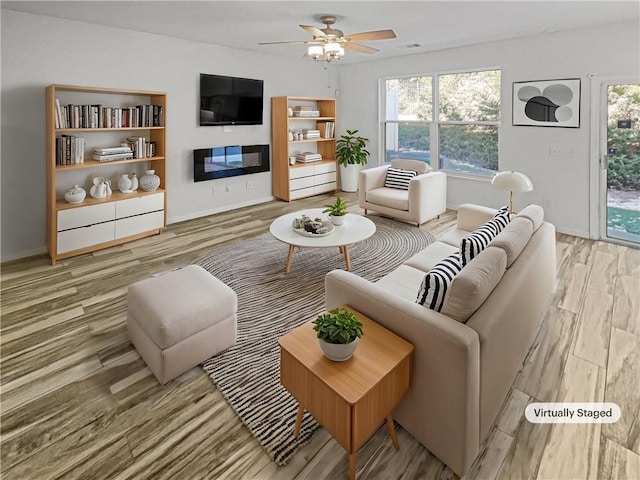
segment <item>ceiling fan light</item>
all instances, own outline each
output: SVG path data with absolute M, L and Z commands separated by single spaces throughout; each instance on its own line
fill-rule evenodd
M 323 50 L 322 46 L 314 45 L 315 46 L 310 46 L 309 45 L 307 54 L 315 60 L 317 60 L 321 57 L 323 56 Z
M 344 54 L 344 51 L 340 46 L 338 43 L 333 42 L 331 43 L 327 43 L 324 47 L 325 54 L 336 53 L 337 53 L 342 49 Z

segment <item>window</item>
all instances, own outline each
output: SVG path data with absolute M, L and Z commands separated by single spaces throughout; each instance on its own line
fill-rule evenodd
M 385 83 L 385 93 L 386 97 L 384 117 L 385 163 L 399 157 L 421 160 L 438 169 L 474 175 L 491 176 L 498 171 L 498 136 L 500 121 L 500 70 L 483 71 L 388 79 Z M 432 154 L 438 161 L 436 166 L 432 161 Z
M 430 164 L 430 128 L 432 117 L 432 77 L 412 77 L 386 80 L 385 139 L 385 162 L 389 162 L 395 158 L 406 158 L 420 160 Z

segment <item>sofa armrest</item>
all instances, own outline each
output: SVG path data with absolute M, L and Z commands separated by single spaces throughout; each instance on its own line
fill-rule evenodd
M 359 173 L 358 181 L 359 203 L 360 207 L 363 209 L 366 201 L 366 193 L 376 188 L 383 187 L 386 179 L 386 174 L 389 167 L 387 164 L 382 166 L 361 170 Z
M 417 218 L 419 225 L 441 214 L 446 210 L 447 184 L 446 174 L 442 172 L 431 172 L 416 176 L 410 181 L 409 190 L 409 212 L 416 213 L 415 218 Z
M 471 204 L 463 204 L 459 206 L 457 214 L 457 229 L 472 232 L 481 226 L 486 222 L 492 219 L 497 212 L 497 209 Z
M 411 384 L 408 392 L 394 411 L 394 417 L 403 427 L 458 474 L 463 475 L 474 460 L 479 448 L 479 340 L 476 332 L 465 325 L 448 317 L 386 291 L 380 286 L 349 272 L 340 269 L 328 273 L 325 279 L 325 304 L 328 310 L 345 304 L 369 317 L 414 345 Z

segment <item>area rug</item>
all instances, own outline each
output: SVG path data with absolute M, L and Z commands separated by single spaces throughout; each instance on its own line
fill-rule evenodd
M 222 247 L 194 261 L 232 288 L 238 296 L 238 328 L 236 345 L 205 362 L 202 366 L 242 421 L 259 441 L 265 450 L 278 465 L 286 465 L 296 450 L 309 441 L 319 424 L 305 411 L 299 436 L 295 439 L 293 432 L 298 404 L 295 399 L 279 384 L 279 353 L 278 338 L 300 325 L 317 317 L 324 309 L 324 279 L 327 272 L 344 266 L 344 257 L 335 249 L 296 249 L 289 274 L 284 273 L 288 249 L 287 245 L 268 234 Z M 414 226 L 379 217 L 371 216 L 377 227 L 375 234 L 367 240 L 350 246 L 351 271 L 371 281 L 379 279 L 434 240 L 431 234 Z

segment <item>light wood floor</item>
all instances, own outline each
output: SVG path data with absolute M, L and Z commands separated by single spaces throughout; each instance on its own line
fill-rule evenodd
M 159 386 L 126 337 L 126 286 L 151 274 L 185 264 L 223 244 L 266 232 L 272 219 L 284 213 L 328 203 L 332 197 L 324 196 L 292 203 L 274 202 L 169 226 L 162 235 L 50 265 L 44 256 L 3 264 L 1 275 L 1 479 L 114 478 L 192 479 L 207 478 L 346 479 L 348 455 L 321 429 L 286 468 L 277 468 L 237 418 L 205 374 L 197 367 L 165 386 Z M 467 478 L 640 479 L 640 251 L 559 234 L 557 238 L 559 285 L 537 340 L 483 449 Z M 452 473 L 402 429 L 397 430 L 401 448 L 394 451 L 385 428 L 381 428 L 357 454 L 357 474 L 359 479 L 449 479 Z M 617 424 L 540 425 L 523 420 L 523 408 L 532 401 L 605 401 L 619 404 L 623 416 Z M 437 235 L 454 225 L 455 211 L 421 227 Z M 355 212 L 356 195 L 347 195 Z

